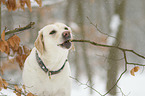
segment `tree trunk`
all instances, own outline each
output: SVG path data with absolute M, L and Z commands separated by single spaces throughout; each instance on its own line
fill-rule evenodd
M 0 32 L 1 30 L 1 6 L 0 8 Z
M 108 56 L 108 58 L 112 58 L 115 60 L 108 59 L 109 68 L 107 74 L 107 79 L 108 77 L 107 84 L 107 90 L 108 90 L 116 83 L 118 72 L 118 61 L 115 59 L 119 58 L 119 51 L 116 49 L 112 48 L 111 47 L 110 52 Z M 115 14 L 119 15 L 121 22 L 125 21 L 124 20 L 125 16 L 124 12 L 125 14 L 125 4 L 126 0 L 121 0 L 123 1 L 118 0 L 116 1 L 115 2 Z M 122 38 L 123 32 L 123 23 L 121 23 L 119 27 L 118 26 L 118 31 L 116 37 L 117 38 L 115 42 L 114 41 L 113 45 L 116 46 L 118 45 L 118 41 L 120 42 Z M 112 95 L 116 95 L 117 90 L 116 87 L 109 93 Z M 118 4 L 120 1 L 120 5 Z
M 76 0 L 77 8 L 78 10 L 76 16 L 78 18 L 75 19 L 78 24 L 80 27 L 80 34 L 82 37 L 80 38 L 85 39 L 85 32 L 84 25 L 85 27 L 84 23 L 85 19 L 84 16 L 83 3 L 84 5 L 83 0 Z M 88 79 L 90 87 L 92 84 L 92 76 L 91 72 L 92 74 L 91 69 L 87 55 L 87 47 L 84 42 L 83 44 L 82 42 L 81 46 L 82 50 L 82 54 L 83 58 L 86 71 L 86 72 Z M 92 93 L 92 91 L 90 88 L 90 93 Z

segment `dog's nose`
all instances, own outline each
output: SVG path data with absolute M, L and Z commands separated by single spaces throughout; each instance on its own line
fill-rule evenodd
M 66 39 L 70 39 L 71 38 L 70 31 L 66 31 L 62 33 L 63 38 Z

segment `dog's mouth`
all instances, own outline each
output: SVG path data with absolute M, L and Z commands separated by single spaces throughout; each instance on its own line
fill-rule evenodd
M 62 43 L 57 45 L 60 46 L 63 48 L 69 49 L 71 46 L 71 40 L 67 40 Z

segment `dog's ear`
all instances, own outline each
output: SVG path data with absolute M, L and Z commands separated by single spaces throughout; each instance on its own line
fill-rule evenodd
M 44 48 L 43 36 L 42 32 L 39 32 L 39 34 L 34 44 L 37 49 L 41 54 L 42 55 L 43 54 Z

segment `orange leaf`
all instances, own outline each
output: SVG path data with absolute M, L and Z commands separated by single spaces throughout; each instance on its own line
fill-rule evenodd
M 22 55 L 22 49 L 19 45 L 19 47 L 17 51 L 20 56 Z
M 1 75 L 0 78 L 0 88 L 3 88 L 3 81 Z
M 2 42 L 0 39 L 0 51 L 3 52 L 6 50 L 5 44 L 3 40 Z
M 4 75 L 4 72 L 2 68 L 0 68 L 1 75 Z
M 20 92 L 23 90 L 20 88 L 16 85 L 14 85 L 15 90 L 19 92 Z
M 130 72 L 132 76 L 135 76 L 134 72 L 134 68 L 133 69 L 132 68 Z
M 15 44 L 19 46 L 20 40 L 20 38 L 16 35 L 15 35 L 12 37 L 14 42 L 15 42 Z
M 38 3 L 41 8 L 42 4 L 42 0 L 35 0 L 37 3 L 37 5 Z
M 8 84 L 3 78 L 3 85 L 4 89 L 7 89 Z
M 24 54 L 20 56 L 22 56 L 23 63 L 24 63 L 27 57 L 28 56 Z
M 21 8 L 22 9 L 25 11 L 24 5 L 25 7 L 25 0 L 19 0 Z
M 139 70 L 139 66 L 135 66 L 137 67 L 134 67 L 134 72 L 137 72 Z
M 29 55 L 31 51 L 25 46 L 23 46 L 24 53 L 27 55 Z
M 137 67 L 132 68 L 130 72 L 132 76 L 135 76 L 135 71 L 136 73 L 139 69 L 139 66 L 135 66 Z
M 36 96 L 30 92 L 31 93 L 29 93 L 25 96 Z
M 14 51 L 18 50 L 20 41 L 20 38 L 16 35 L 13 36 L 8 39 L 8 41 L 10 45 Z
M 7 0 L 6 4 L 7 8 L 10 12 L 12 10 L 15 11 L 17 9 L 16 4 L 16 0 Z
M 28 8 L 29 8 L 30 12 L 32 12 L 31 4 L 30 0 L 27 0 L 25 1 Z
M 4 41 L 5 49 L 5 53 L 8 54 L 10 53 L 10 49 L 7 41 Z
M 17 96 L 21 96 L 21 93 L 17 92 L 16 94 Z
M 23 68 L 23 64 L 21 56 L 18 55 L 16 58 L 16 60 L 18 63 L 21 69 Z
M 9 46 L 7 42 L 8 41 L 1 41 L 0 39 L 0 50 L 1 52 L 5 52 L 5 53 L 9 54 L 10 51 Z
M 5 31 L 4 29 L 1 35 L 1 38 L 4 42 L 5 40 Z

